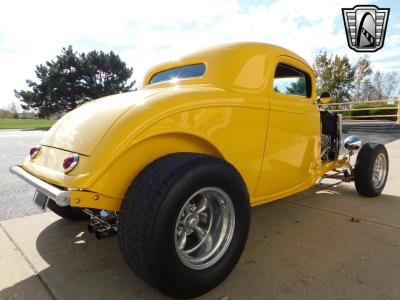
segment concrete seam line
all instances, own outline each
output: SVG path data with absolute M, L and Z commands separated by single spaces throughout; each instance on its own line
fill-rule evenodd
M 34 266 L 31 262 L 23 252 L 22 250 L 11 236 L 4 227 L 2 223 L 0 223 L 0 227 L 3 231 L 7 237 L 15 247 L 17 251 L 18 251 L 29 266 L 42 284 L 46 290 L 49 294 L 52 299 L 57 300 L 57 299 L 55 295 L 49 286 L 38 272 Z
M 281 200 L 284 201 L 287 203 L 312 209 L 327 213 L 345 217 L 350 217 L 348 218 L 354 217 L 354 215 L 350 215 L 343 213 L 326 209 L 316 207 L 300 203 L 298 203 L 288 200 Z M 383 223 L 376 221 L 371 220 L 361 217 L 356 216 L 361 220 L 366 222 L 379 225 L 393 229 L 399 230 L 400 228 L 399 226 Z

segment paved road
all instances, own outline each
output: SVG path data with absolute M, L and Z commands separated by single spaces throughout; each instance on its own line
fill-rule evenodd
M 363 142 L 376 142 L 386 144 L 397 140 L 400 139 L 400 132 L 380 133 L 382 132 L 367 132 L 359 130 L 349 130 L 343 132 L 343 139 L 348 136 L 351 135 L 356 135 L 360 137 Z
M 24 182 L 8 172 L 9 166 L 22 162 L 29 150 L 32 146 L 38 144 L 41 138 L 46 131 L 42 130 L 0 130 L 0 217 L 0 221 L 33 214 L 40 213 L 40 210 L 35 207 L 31 200 L 34 193 L 34 189 Z M 386 144 L 400 138 L 400 133 L 382 134 L 384 133 L 375 133 L 353 132 L 350 131 L 344 134 L 344 137 L 351 134 L 356 134 L 360 136 L 363 141 L 375 141 Z
M 0 216 L 0 220 L 4 220 L 33 214 L 41 212 L 33 204 L 31 200 L 34 193 L 34 189 L 15 176 L 9 173 L 8 169 L 11 165 L 21 163 L 32 146 L 38 144 L 45 131 L 41 130 L 32 130 L 28 131 L 22 130 L 0 130 Z

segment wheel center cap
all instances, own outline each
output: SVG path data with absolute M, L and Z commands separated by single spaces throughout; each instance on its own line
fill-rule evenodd
M 199 222 L 199 218 L 195 215 L 191 214 L 190 216 L 189 214 L 185 221 L 185 223 L 187 227 L 188 228 L 192 229 L 196 227 L 197 226 Z

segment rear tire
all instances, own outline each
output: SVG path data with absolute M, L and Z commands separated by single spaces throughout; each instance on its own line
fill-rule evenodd
M 367 197 L 375 197 L 380 195 L 385 186 L 387 180 L 389 165 L 388 153 L 384 145 L 375 143 L 365 143 L 362 147 L 357 157 L 354 173 L 355 186 L 358 193 Z
M 240 257 L 247 239 L 250 221 L 250 211 L 249 198 L 246 187 L 240 175 L 232 165 L 218 158 L 206 155 L 187 153 L 176 153 L 158 159 L 145 168 L 136 178 L 127 192 L 119 214 L 119 240 L 122 253 L 129 267 L 143 280 L 166 295 L 178 298 L 190 298 L 200 296 L 216 286 L 226 278 L 233 269 Z M 221 212 L 218 216 L 213 211 Z M 204 209 L 206 205 L 213 206 Z
M 81 208 L 77 207 L 65 206 L 58 206 L 53 200 L 49 200 L 48 207 L 49 209 L 61 217 L 72 221 L 81 221 L 90 219 L 90 216 L 83 212 Z

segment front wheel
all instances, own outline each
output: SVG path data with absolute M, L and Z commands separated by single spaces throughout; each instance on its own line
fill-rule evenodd
M 250 208 L 247 190 L 241 177 L 234 167 L 221 159 L 205 155 L 186 153 L 179 153 L 166 156 L 157 160 L 144 169 L 133 182 L 126 195 L 119 216 L 119 236 L 121 251 L 130 268 L 146 282 L 167 295 L 179 298 L 190 298 L 198 296 L 212 289 L 227 277 L 239 259 L 246 242 L 250 223 Z
M 361 149 L 357 157 L 354 173 L 355 186 L 358 193 L 367 197 L 374 197 L 380 195 L 385 186 L 387 179 L 389 167 L 388 153 L 384 145 L 375 143 L 365 143 Z

